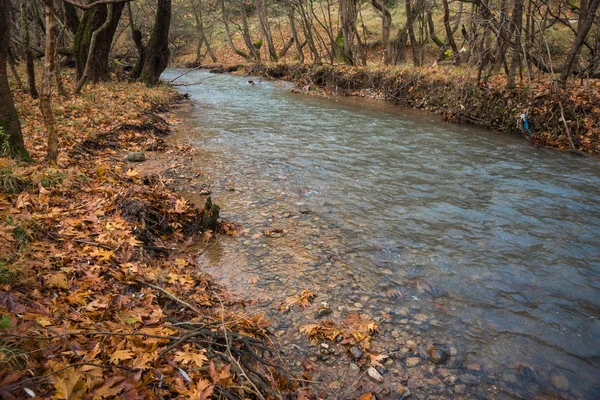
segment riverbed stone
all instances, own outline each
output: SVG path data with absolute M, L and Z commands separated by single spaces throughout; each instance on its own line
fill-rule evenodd
M 569 384 L 568 380 L 565 376 L 559 375 L 553 375 L 551 378 L 552 383 L 554 387 L 560 390 L 564 390 L 565 391 L 569 389 Z
M 353 358 L 353 359 L 358 360 L 362 357 L 363 353 L 361 349 L 357 346 L 352 346 L 349 350 L 350 353 Z
M 479 381 L 477 377 L 472 374 L 467 373 L 465 374 L 461 374 L 459 377 L 460 381 L 466 384 L 470 384 L 471 385 L 475 384 Z
M 466 386 L 461 384 L 462 385 L 456 385 L 454 389 L 455 393 L 460 394 L 464 394 L 466 391 Z
M 374 367 L 370 367 L 367 369 L 367 373 L 368 375 L 374 382 L 381 383 L 384 381 L 383 377 Z
M 351 363 L 349 367 L 349 372 L 351 376 L 358 376 L 360 373 L 360 368 L 357 364 L 353 363 Z
M 445 383 L 448 385 L 454 385 L 458 381 L 458 377 L 453 375 L 451 375 L 444 379 L 444 383 Z
M 432 361 L 436 364 L 443 364 L 449 359 L 450 355 L 445 349 L 439 346 L 434 345 L 429 348 L 427 352 L 431 361 Z
M 406 367 L 414 367 L 418 365 L 420 363 L 421 359 L 417 357 L 411 357 L 406 359 Z
M 146 160 L 146 157 L 144 152 L 132 152 L 127 155 L 126 160 L 130 162 L 142 162 Z

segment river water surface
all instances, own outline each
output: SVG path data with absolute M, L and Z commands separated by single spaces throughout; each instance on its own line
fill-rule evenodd
M 328 98 L 291 93 L 289 83 L 254 80 L 256 85 L 248 84 L 249 77 L 210 74 L 205 71 L 192 71 L 177 81 L 185 84 L 203 80 L 201 85 L 183 87 L 196 104 L 178 116 L 186 121 L 181 136 L 205 155 L 200 171 L 224 217 L 244 225 L 241 236 L 218 242 L 219 254 L 203 252 L 208 270 L 245 298 L 255 300 L 259 310 L 308 288 L 332 306 L 333 319 L 355 311 L 381 320 L 377 348 L 381 353 L 397 351 L 407 339 L 445 344 L 458 354 L 440 368 L 424 359 L 420 369 L 404 369 L 402 360 L 387 363 L 386 382 L 408 385 L 418 399 L 432 393 L 442 397 L 529 398 L 544 394 L 558 398 L 600 399 L 600 166 L 595 160 L 534 148 L 519 138 L 439 121 L 439 116 L 362 99 L 334 97 Z M 275 316 L 283 343 L 297 343 L 301 323 L 314 323 L 314 309 Z M 342 393 L 347 381 L 339 375 L 340 385 L 329 386 L 329 392 Z M 168 70 L 163 77 L 169 81 L 183 72 L 179 70 Z M 263 230 L 282 229 L 282 234 L 265 237 Z M 429 385 L 410 381 L 411 373 Z

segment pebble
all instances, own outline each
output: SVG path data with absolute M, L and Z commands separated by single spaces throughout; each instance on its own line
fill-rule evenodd
M 454 385 L 457 381 L 458 380 L 457 376 L 451 375 L 444 379 L 444 383 L 448 384 L 449 385 Z
M 398 313 L 399 315 L 404 316 L 408 316 L 409 312 L 410 311 L 406 308 L 402 308 Z
M 414 351 L 415 350 L 417 346 L 416 342 L 412 340 L 408 340 L 407 342 L 406 340 L 406 347 L 410 348 L 409 349 Z
M 421 361 L 420 358 L 416 357 L 412 357 L 407 359 L 406 360 L 406 367 L 413 367 L 417 366 L 420 362 Z
M 444 349 L 440 347 L 436 346 L 433 346 L 428 349 L 428 354 L 431 360 L 436 364 L 442 364 L 446 362 L 449 358 L 450 356 L 448 352 Z
M 454 389 L 456 393 L 461 394 L 465 393 L 466 391 L 466 386 L 464 385 L 456 385 Z
M 326 343 L 321 343 L 321 345 L 320 345 L 322 349 L 328 350 L 329 349 L 329 345 Z
M 467 368 L 474 371 L 481 371 L 481 366 L 479 364 L 475 363 L 470 363 L 472 364 L 468 364 Z
M 146 157 L 144 152 L 132 152 L 127 155 L 126 160 L 130 162 L 142 162 L 146 160 Z
M 332 310 L 330 309 L 320 309 L 315 312 L 315 319 L 319 319 L 330 315 L 332 314 Z
M 355 360 L 358 360 L 362 357 L 363 353 L 360 348 L 356 346 L 352 346 L 349 350 L 352 356 Z
M 381 374 L 374 368 L 372 367 L 370 367 L 367 369 L 367 373 L 370 378 L 374 381 L 378 383 L 379 383 L 383 382 L 383 378 Z
M 363 308 L 363 304 L 359 302 L 355 302 L 353 305 L 355 306 L 353 307 L 360 308 L 358 309 Z
M 463 374 L 459 376 L 459 378 L 463 383 L 468 384 L 475 384 L 478 382 L 478 378 L 476 376 L 466 373 L 468 374 Z
M 552 375 L 551 379 L 553 386 L 560 390 L 565 390 L 565 391 L 569 389 L 569 383 L 566 377 L 561 375 Z
M 340 389 L 341 387 L 341 383 L 339 381 L 335 380 L 329 384 L 329 388 L 336 391 Z

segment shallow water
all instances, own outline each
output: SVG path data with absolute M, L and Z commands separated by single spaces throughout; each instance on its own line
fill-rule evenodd
M 501 396 L 529 398 L 540 393 L 587 399 L 600 397 L 600 166 L 596 161 L 532 147 L 523 139 L 439 121 L 439 116 L 361 99 L 292 95 L 290 83 L 261 81 L 253 86 L 243 77 L 192 71 L 177 82 L 203 81 L 201 85 L 181 87 L 197 104 L 179 117 L 186 119 L 184 137 L 207 155 L 201 172 L 226 218 L 244 224 L 243 234 L 234 240 L 224 240 L 204 255 L 213 272 L 237 291 L 265 307 L 307 287 L 333 306 L 334 317 L 354 311 L 376 316 L 383 310 L 392 317 L 381 322 L 380 351 L 391 351 L 400 339 L 417 335 L 421 340 L 454 345 L 459 351 L 453 366 L 498 389 Z M 280 328 L 293 329 L 313 316 L 305 312 L 299 321 L 281 315 Z M 285 228 L 283 237 L 264 237 L 263 229 Z M 168 70 L 163 78 L 171 80 L 184 71 Z M 465 390 L 481 397 L 496 397 L 469 387 Z M 534 375 L 521 373 L 524 365 L 533 367 Z M 448 395 L 453 388 L 436 391 Z

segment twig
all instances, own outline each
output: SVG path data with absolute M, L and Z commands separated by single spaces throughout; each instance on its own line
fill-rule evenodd
M 219 301 L 221 309 L 221 316 L 222 326 L 224 333 L 226 344 L 226 349 L 228 354 L 230 358 L 236 365 L 240 373 L 252 386 L 256 392 L 257 396 L 262 400 L 265 400 L 264 396 L 260 392 L 255 384 L 247 375 L 244 371 L 237 359 L 232 355 L 229 339 L 227 332 L 227 328 L 225 324 L 224 313 L 224 306 L 222 301 L 220 297 L 214 291 L 213 294 Z
M 558 103 L 560 108 L 561 116 L 562 121 L 566 130 L 568 139 L 572 149 L 576 149 L 576 148 L 572 139 L 571 133 L 566 121 L 564 113 L 564 110 L 561 99 L 558 99 Z
M 139 279 L 135 279 L 135 281 L 141 284 L 146 285 L 154 289 L 159 291 L 168 297 L 177 302 L 183 305 L 203 317 L 206 317 L 204 313 L 200 309 L 193 305 L 177 297 L 165 289 Z

